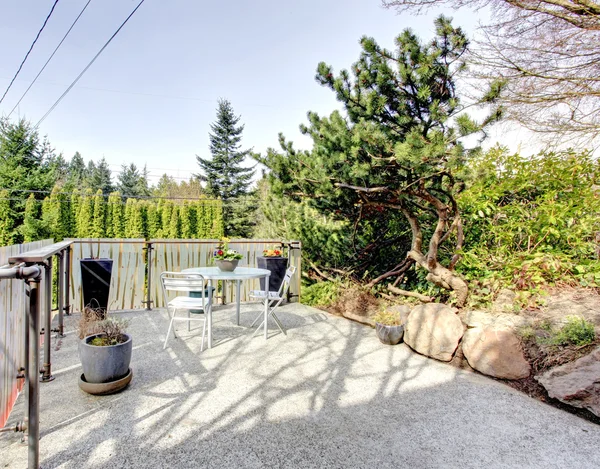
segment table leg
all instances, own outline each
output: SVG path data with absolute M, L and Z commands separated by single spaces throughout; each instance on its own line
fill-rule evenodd
M 208 349 L 212 348 L 212 303 L 211 306 L 206 313 L 207 314 L 207 318 L 208 326 L 207 324 L 208 332 L 208 340 L 207 338 L 208 344 Z M 209 288 L 209 292 L 212 292 L 212 281 L 210 278 L 208 281 Z
M 240 304 L 241 298 L 240 294 L 241 282 L 242 281 L 238 280 L 236 282 L 236 316 L 237 324 L 239 327 L 240 323 Z
M 268 337 L 268 315 L 269 297 L 268 297 L 270 281 L 270 275 L 267 275 L 265 279 L 265 286 L 266 296 L 264 308 L 264 337 L 266 341 Z

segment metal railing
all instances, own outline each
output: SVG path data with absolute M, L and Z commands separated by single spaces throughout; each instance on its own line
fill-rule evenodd
M 12 371 L 18 379 L 26 379 L 27 419 L 12 426 L 3 427 L 0 431 L 28 432 L 28 468 L 39 468 L 39 383 L 53 380 L 51 365 L 51 333 L 55 332 L 60 336 L 64 335 L 63 317 L 65 310 L 64 300 L 70 298 L 65 292 L 66 279 L 70 277 L 69 268 L 70 262 L 66 262 L 65 257 L 69 255 L 71 242 L 67 241 L 9 256 L 8 262 L 13 266 L 0 268 L 0 280 L 21 279 L 25 281 L 25 293 L 28 300 L 25 304 L 24 348 L 22 357 L 23 363 Z M 54 256 L 58 259 L 57 281 L 58 321 L 58 328 L 52 331 L 52 273 Z M 43 334 L 43 343 L 44 349 L 42 370 L 40 372 L 40 334 Z M 6 350 L 5 344 L 4 357 L 12 352 L 19 354 L 19 351 Z M 44 327 L 41 329 L 41 319 L 44 313 Z M 43 301 L 41 291 L 44 290 Z M 6 400 L 3 394 L 2 401 Z
M 124 309 L 162 307 L 162 296 L 158 287 L 159 277 L 155 272 L 183 270 L 188 267 L 209 265 L 218 240 L 206 240 L 72 239 L 26 251 L 25 245 L 3 248 L 9 264 L 0 267 L 0 297 L 7 299 L 8 287 L 6 281 L 23 280 L 23 289 L 15 289 L 10 301 L 0 303 L 5 310 L 3 316 L 21 320 L 20 327 L 11 329 L 13 335 L 21 331 L 23 339 L 19 347 L 12 347 L 5 336 L 0 361 L 5 379 L 1 391 L 0 402 L 5 412 L 4 421 L 0 423 L 0 432 L 14 431 L 28 433 L 28 468 L 39 468 L 39 382 L 53 381 L 51 359 L 51 332 L 64 337 L 64 314 L 70 314 L 71 308 L 81 310 L 83 306 L 80 278 L 79 260 L 85 257 L 108 257 L 114 260 L 109 309 Z M 301 270 L 301 245 L 299 241 L 285 242 L 278 240 L 231 240 L 230 247 L 244 254 L 242 265 L 254 265 L 264 249 L 277 245 L 288 249 L 289 264 Z M 16 399 L 17 381 L 24 379 L 26 383 L 26 419 L 2 428 Z M 52 330 L 53 269 L 56 264 L 56 279 L 57 327 Z M 290 301 L 300 301 L 300 275 L 296 275 L 296 280 L 290 289 Z M 224 284 L 222 290 L 223 302 L 234 293 Z M 40 371 L 40 337 L 43 337 L 43 365 Z M 242 294 L 256 287 L 252 284 L 248 284 Z M 16 296 L 27 301 L 11 301 Z

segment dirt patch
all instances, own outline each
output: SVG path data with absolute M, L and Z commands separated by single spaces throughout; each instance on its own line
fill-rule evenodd
M 385 302 L 375 297 L 367 292 L 359 286 L 353 286 L 346 289 L 334 303 L 326 307 L 327 311 L 338 316 L 342 316 L 347 312 L 367 318 L 376 314 L 385 304 Z

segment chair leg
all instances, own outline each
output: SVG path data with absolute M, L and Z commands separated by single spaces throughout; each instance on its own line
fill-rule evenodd
M 287 335 L 286 329 L 283 326 L 277 316 L 273 313 L 271 313 L 271 315 L 273 318 L 276 324 L 284 335 Z
M 171 329 L 173 325 L 174 319 L 174 315 L 171 319 L 167 333 L 163 347 L 163 349 L 165 349 L 167 344 L 168 339 L 171 331 Z
M 201 344 L 201 352 L 203 351 L 204 341 L 205 341 L 206 325 L 207 321 L 206 318 L 206 314 L 203 323 L 202 341 Z

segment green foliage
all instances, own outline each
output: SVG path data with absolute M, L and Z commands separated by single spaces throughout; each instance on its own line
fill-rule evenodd
M 596 338 L 594 324 L 587 321 L 582 317 L 574 316 L 568 316 L 566 324 L 559 329 L 551 338 L 551 343 L 554 345 L 573 345 L 578 346 L 587 345 L 593 343 Z
M 92 221 L 94 209 L 94 196 L 91 189 L 86 189 L 81 199 L 81 202 L 79 207 L 77 223 L 77 238 L 88 238 L 92 237 L 93 233 Z
M 122 169 L 118 176 L 118 189 L 125 198 L 132 198 L 148 196 L 151 193 L 148 187 L 147 170 L 145 167 L 141 173 L 140 172 L 135 164 L 132 163 L 128 165 L 122 165 Z
M 401 316 L 398 311 L 383 310 L 374 315 L 372 319 L 376 322 L 385 325 L 393 326 L 403 324 Z
M 302 303 L 311 306 L 325 306 L 334 303 L 340 296 L 344 287 L 344 285 L 340 282 L 321 281 L 323 282 L 317 282 L 307 286 L 303 286 L 301 299 Z
M 512 155 L 505 148 L 495 147 L 472 163 L 472 182 L 458 200 L 463 212 L 466 236 L 462 261 L 458 267 L 461 273 L 491 294 L 506 285 L 519 290 L 535 290 L 545 285 L 561 282 L 591 286 L 600 285 L 600 264 L 595 253 L 596 246 L 595 235 L 600 228 L 598 217 L 600 202 L 595 185 L 598 181 L 598 167 L 589 153 L 562 152 L 541 154 L 531 157 Z
M 95 238 L 103 238 L 105 235 L 106 203 L 102 193 L 101 189 L 98 189 L 94 197 L 93 217 L 92 222 L 92 230 L 91 235 Z
M 40 206 L 39 202 L 35 198 L 34 194 L 30 194 L 25 206 L 23 224 L 18 228 L 23 237 L 23 242 L 29 242 L 38 240 L 43 238 L 43 230 L 44 226 L 41 219 Z

